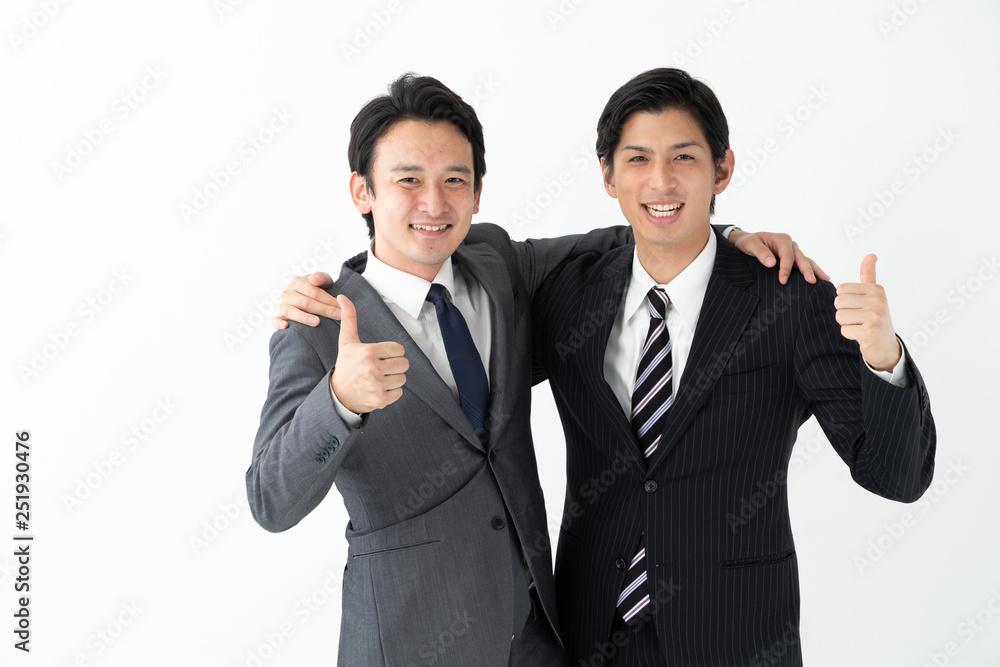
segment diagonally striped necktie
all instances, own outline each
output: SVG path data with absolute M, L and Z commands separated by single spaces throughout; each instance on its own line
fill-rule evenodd
M 654 287 L 647 294 L 650 322 L 647 337 L 640 356 L 632 397 L 631 424 L 648 461 L 656 450 L 663 430 L 667 412 L 673 403 L 671 345 L 665 319 L 669 299 L 662 289 Z M 640 538 L 637 552 L 629 564 L 622 591 L 617 602 L 617 607 L 625 622 L 630 623 L 649 603 L 644 533 Z

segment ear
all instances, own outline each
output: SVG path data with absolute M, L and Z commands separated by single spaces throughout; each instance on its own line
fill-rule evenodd
M 474 197 L 474 204 L 473 213 L 474 215 L 479 213 L 480 203 L 480 199 L 482 191 L 483 185 L 483 181 L 481 178 L 480 182 L 479 187 L 475 192 Z
M 353 203 L 356 209 L 362 214 L 370 213 L 372 209 L 371 201 L 374 197 L 373 193 L 368 190 L 366 180 L 356 172 L 352 172 L 349 183 L 349 187 Z
M 611 164 L 607 163 L 605 158 L 603 156 L 600 160 L 604 185 L 607 194 L 613 198 L 617 198 L 617 191 L 613 169 Z
M 717 163 L 716 168 L 716 176 L 713 190 L 713 194 L 721 194 L 727 187 L 735 171 L 735 158 L 732 149 L 726 149 L 725 156 L 723 160 Z

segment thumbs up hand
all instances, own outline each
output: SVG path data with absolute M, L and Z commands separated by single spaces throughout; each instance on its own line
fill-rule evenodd
M 339 295 L 337 299 L 341 314 L 338 354 L 334 370 L 330 377 L 331 386 L 335 395 L 343 406 L 354 413 L 361 414 L 385 407 L 402 397 L 402 387 L 409 364 L 404 355 L 404 347 L 397 342 L 385 342 L 370 344 L 362 343 L 358 335 L 356 310 L 351 301 L 345 295 Z
M 877 258 L 874 254 L 869 254 L 862 260 L 859 283 L 845 283 L 839 286 L 834 304 L 837 310 L 836 317 L 844 337 L 858 342 L 865 361 L 873 368 L 880 371 L 891 371 L 901 358 L 902 350 L 894 332 L 884 289 L 876 283 L 875 269 Z

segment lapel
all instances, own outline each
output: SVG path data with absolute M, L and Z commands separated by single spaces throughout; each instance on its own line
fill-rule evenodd
M 516 296 L 509 272 L 502 259 L 494 249 L 485 243 L 467 245 L 463 242 L 453 254 L 453 262 L 470 275 L 484 288 L 492 305 L 491 336 L 492 340 L 489 364 L 490 402 L 487 418 L 487 432 L 502 428 L 512 415 L 505 389 L 510 381 L 510 368 L 518 354 L 527 355 L 531 350 L 516 350 L 514 302 Z M 484 449 L 475 436 L 470 422 L 466 419 L 471 436 L 478 448 Z M 459 405 L 459 412 L 465 417 Z
M 561 341 L 554 350 L 560 355 L 571 354 L 576 357 L 589 402 L 597 412 L 597 418 L 591 422 L 599 432 L 595 434 L 595 442 L 608 444 L 608 456 L 614 456 L 618 443 L 625 443 L 630 462 L 627 468 L 632 471 L 646 471 L 647 462 L 628 419 L 605 377 L 604 366 L 608 341 L 622 302 L 624 291 L 631 273 L 634 243 L 608 251 L 595 269 L 594 278 L 584 286 L 580 303 L 572 307 L 577 314 L 574 325 L 568 329 L 568 349 L 562 348 Z
M 476 448 L 485 451 L 470 422 L 449 388 L 436 371 L 430 361 L 385 304 L 382 298 L 363 277 L 362 273 L 367 263 L 367 251 L 353 258 L 344 264 L 340 276 L 342 283 L 339 292 L 352 300 L 358 312 L 358 331 L 361 341 L 371 343 L 391 340 L 399 342 L 403 346 L 410 365 L 403 390 L 412 394 L 422 401 Z
M 747 257 L 719 235 L 715 262 L 697 325 L 691 351 L 673 404 L 668 413 L 659 447 L 649 463 L 651 472 L 665 457 L 667 452 L 673 449 L 711 392 L 756 308 L 759 298 L 746 289 L 755 279 L 747 265 Z

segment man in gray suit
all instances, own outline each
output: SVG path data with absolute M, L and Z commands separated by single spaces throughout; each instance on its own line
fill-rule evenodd
M 566 662 L 558 635 L 547 523 L 528 422 L 530 399 L 530 299 L 536 287 L 562 261 L 583 252 L 602 251 L 627 240 L 622 229 L 554 240 L 513 243 L 499 226 L 470 224 L 478 206 L 485 166 L 482 130 L 473 110 L 434 78 L 404 76 L 362 109 L 353 123 L 349 152 L 353 201 L 368 223 L 373 250 L 350 259 L 325 295 L 337 295 L 343 321 L 325 320 L 314 328 L 295 324 L 272 337 L 270 384 L 247 478 L 248 501 L 256 521 L 272 532 L 289 529 L 319 504 L 335 482 L 350 516 L 339 659 L 341 665 L 557 665 Z
M 253 517 L 269 531 L 288 530 L 318 505 L 336 482 L 350 516 L 339 660 L 340 665 L 554 665 L 565 661 L 557 636 L 547 521 L 534 457 L 526 407 L 530 400 L 530 294 L 542 277 L 573 250 L 574 241 L 513 244 L 500 228 L 481 224 L 469 235 L 472 215 L 477 211 L 485 165 L 482 129 L 473 110 L 435 79 L 406 76 L 362 109 L 353 123 L 349 152 L 353 201 L 368 223 L 373 249 L 346 262 L 330 293 L 340 295 L 343 322 L 326 321 L 316 329 L 295 325 L 271 338 L 270 385 L 246 480 Z M 578 240 L 582 247 L 609 247 L 616 234 L 605 233 Z M 470 347 L 457 344 L 441 331 L 458 326 Z M 479 385 L 469 389 L 466 370 L 477 364 Z M 442 304 L 426 301 L 432 285 L 445 295 Z M 469 405 L 468 393 L 479 390 L 479 405 Z M 521 544 L 545 544 L 523 551 Z

